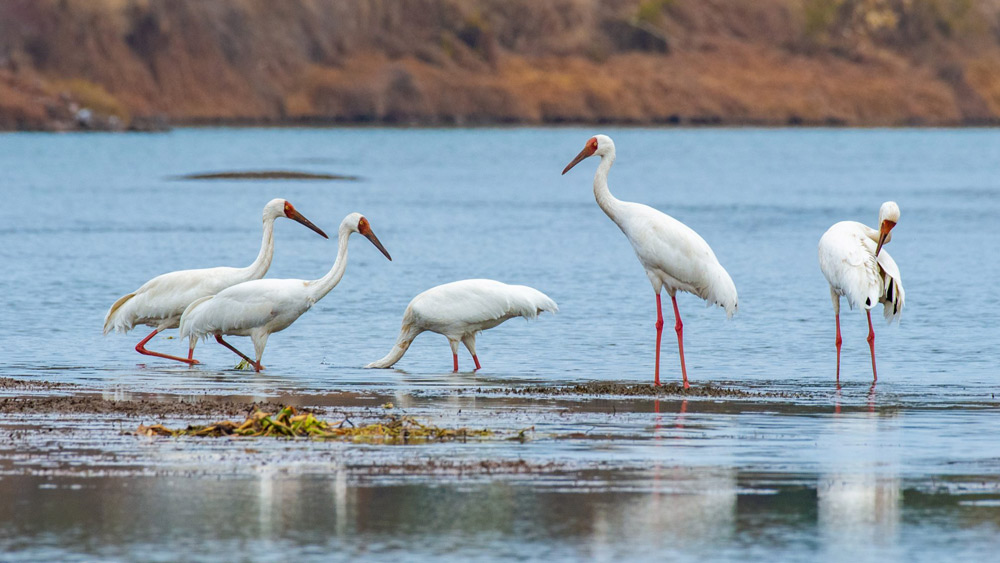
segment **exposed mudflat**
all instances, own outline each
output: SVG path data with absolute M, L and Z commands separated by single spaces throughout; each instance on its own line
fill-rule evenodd
M 603 381 L 597 381 L 579 384 L 558 386 L 532 385 L 520 387 L 477 388 L 476 393 L 497 393 L 517 395 L 576 396 L 605 396 L 650 397 L 676 396 L 689 397 L 734 398 L 793 398 L 802 396 L 801 394 L 779 391 L 751 391 L 726 387 L 718 387 L 711 384 L 693 385 L 686 389 L 679 383 L 669 383 L 658 386 L 651 384 L 637 384 Z
M 145 558 L 150 546 L 169 554 L 181 540 L 162 531 L 193 539 L 185 551 L 217 559 L 230 555 L 231 537 L 247 545 L 248 552 L 278 556 L 285 548 L 270 537 L 297 537 L 349 558 L 406 551 L 428 557 L 446 548 L 456 560 L 481 554 L 483 534 L 497 539 L 499 553 L 523 559 L 554 551 L 556 559 L 597 558 L 608 549 L 645 558 L 752 544 L 783 554 L 802 554 L 819 539 L 842 548 L 842 537 L 862 537 L 866 549 L 912 560 L 914 540 L 936 554 L 932 533 L 917 533 L 916 521 L 935 520 L 935 532 L 964 539 L 960 557 L 983 560 L 999 531 L 994 514 L 1000 504 L 999 457 L 980 437 L 997 433 L 995 397 L 983 386 L 942 398 L 924 397 L 922 389 L 888 384 L 879 390 L 862 381 L 844 385 L 789 385 L 785 382 L 697 384 L 691 387 L 598 381 L 578 384 L 514 386 L 500 379 L 483 380 L 479 387 L 371 384 L 340 381 L 312 390 L 296 390 L 278 381 L 258 380 L 254 394 L 231 393 L 247 384 L 228 374 L 207 378 L 196 394 L 183 391 L 189 371 L 179 371 L 172 377 L 177 392 L 143 382 L 141 372 L 110 385 L 69 385 L 37 379 L 0 378 L 0 473 L 0 493 L 6 500 L 0 518 L 12 532 L 0 535 L 3 550 L 58 559 L 61 553 L 91 553 L 104 557 Z M 199 434 L 199 425 L 225 419 L 240 421 L 258 409 L 273 413 L 288 403 L 336 425 L 373 426 L 401 416 L 435 428 L 489 430 L 485 437 L 447 440 L 332 440 L 289 437 Z M 112 535 L 113 548 L 83 548 L 73 540 L 81 529 L 94 538 Z M 186 432 L 141 432 L 151 424 Z M 375 549 L 388 541 L 402 546 Z
M 8 377 L 0 377 L 0 391 L 23 390 L 43 390 L 66 389 L 72 389 L 79 386 L 71 383 L 46 381 L 34 379 L 19 379 Z
M 185 401 L 174 398 L 163 400 L 112 400 L 89 394 L 47 397 L 39 396 L 0 398 L 0 414 L 86 414 L 119 415 L 127 417 L 137 417 L 232 416 L 252 413 L 257 409 L 275 411 L 282 409 L 282 405 L 270 402 L 241 402 L 229 400 L 207 400 Z

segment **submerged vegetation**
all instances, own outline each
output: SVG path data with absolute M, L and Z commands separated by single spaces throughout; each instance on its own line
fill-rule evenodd
M 487 429 L 473 430 L 465 428 L 446 428 L 422 423 L 409 416 L 401 415 L 389 415 L 383 421 L 357 426 L 347 418 L 336 423 L 332 423 L 319 419 L 312 413 L 299 414 L 294 407 L 286 406 L 275 415 L 258 409 L 243 422 L 222 421 L 203 426 L 191 425 L 183 429 L 170 429 L 160 424 L 148 426 L 140 425 L 135 434 L 146 436 L 171 436 L 221 437 L 226 436 L 304 438 L 324 440 L 340 440 L 365 443 L 392 444 L 409 444 L 493 437 L 495 433 Z M 523 439 L 523 430 L 516 439 Z
M 360 179 L 356 176 L 324 173 L 313 173 L 297 171 L 277 170 L 264 170 L 260 171 L 235 171 L 189 174 L 177 177 L 183 180 L 274 180 L 278 179 L 291 180 L 332 180 L 355 181 Z

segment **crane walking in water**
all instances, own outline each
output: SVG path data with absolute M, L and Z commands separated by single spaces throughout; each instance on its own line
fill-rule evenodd
M 260 362 L 269 335 L 285 329 L 333 289 L 341 280 L 346 269 L 349 236 L 356 232 L 366 237 L 391 261 L 391 257 L 371 229 L 368 220 L 357 212 L 346 216 L 339 228 L 337 257 L 330 271 L 322 278 L 312 281 L 296 279 L 259 279 L 232 286 L 213 296 L 202 297 L 189 305 L 180 320 L 181 337 L 189 337 L 189 356 L 193 354 L 198 338 L 214 335 L 218 342 L 241 357 L 258 371 L 264 369 Z M 254 344 L 256 360 L 252 360 L 223 339 L 222 335 L 249 336 Z
M 453 370 L 458 371 L 458 343 L 462 342 L 472 356 L 477 370 L 482 369 L 475 350 L 476 334 L 499 325 L 509 319 L 516 317 L 534 318 L 543 311 L 555 313 L 558 309 L 556 303 L 540 291 L 521 285 L 510 285 L 487 279 L 471 279 L 444 284 L 424 291 L 411 300 L 404 313 L 401 331 L 393 348 L 384 358 L 369 364 L 365 368 L 389 368 L 401 359 L 416 336 L 425 331 L 437 332 L 448 338 L 453 354 Z
M 672 300 L 684 388 L 689 388 L 683 346 L 683 327 L 675 295 L 678 290 L 685 291 L 724 308 L 728 317 L 732 317 L 738 306 L 737 292 L 734 283 L 709 246 L 696 232 L 674 218 L 646 205 L 618 200 L 610 193 L 607 178 L 616 156 L 614 141 L 604 135 L 598 135 L 588 140 L 583 150 L 563 169 L 563 175 L 584 159 L 596 155 L 601 159 L 594 178 L 593 190 L 598 204 L 619 227 L 629 240 L 653 287 L 657 305 L 655 385 L 659 385 L 659 363 L 663 320 L 660 293 L 664 287 Z
M 151 279 L 135 291 L 120 298 L 111 307 L 106 316 L 103 331 L 105 335 L 113 330 L 126 333 L 137 325 L 151 326 L 155 329 L 135 346 L 135 350 L 141 354 L 159 357 L 194 364 L 198 363 L 189 352 L 188 359 L 147 350 L 144 346 L 160 331 L 178 327 L 181 316 L 187 306 L 198 299 L 215 294 L 228 287 L 244 282 L 261 278 L 265 275 L 272 261 L 274 246 L 273 231 L 275 218 L 285 217 L 299 222 L 325 238 L 328 236 L 298 212 L 291 203 L 283 199 L 274 199 L 263 208 L 263 238 L 259 254 L 252 264 L 245 268 L 221 267 L 170 272 Z
M 905 296 L 898 267 L 884 247 L 891 239 L 891 232 L 899 220 L 900 210 L 895 202 L 889 201 L 882 204 L 879 213 L 879 229 L 875 230 L 859 222 L 847 221 L 838 222 L 829 228 L 820 239 L 818 253 L 820 268 L 829 283 L 836 321 L 837 377 L 839 383 L 841 346 L 842 342 L 839 318 L 841 296 L 845 296 L 851 308 L 862 306 L 866 311 L 869 330 L 867 339 L 871 352 L 873 376 L 873 382 L 877 380 L 874 344 L 874 334 L 870 310 L 878 303 L 882 303 L 884 316 L 889 324 L 900 317 Z

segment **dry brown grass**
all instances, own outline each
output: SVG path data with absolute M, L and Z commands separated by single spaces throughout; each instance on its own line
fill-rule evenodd
M 177 120 L 308 120 L 405 123 L 680 122 L 901 124 L 906 123 L 951 123 L 1000 117 L 1000 4 L 994 0 L 629 0 L 609 4 L 595 0 L 425 0 L 420 2 L 311 0 L 295 3 L 243 0 L 193 1 L 131 0 L 26 0 L 0 4 L 0 68 L 9 67 L 12 82 L 0 83 L 0 127 L 46 119 L 26 91 L 37 80 L 48 97 L 65 90 L 82 104 L 103 113 L 121 116 L 163 113 Z M 643 22 L 668 39 L 669 53 L 645 51 L 613 41 L 604 30 L 608 21 Z

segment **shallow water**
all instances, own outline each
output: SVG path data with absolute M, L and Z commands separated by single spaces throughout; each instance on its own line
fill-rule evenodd
M 250 264 L 260 244 L 260 208 L 272 197 L 286 197 L 319 226 L 332 233 L 347 212 L 362 211 L 395 259 L 388 263 L 367 241 L 355 236 L 345 280 L 291 329 L 273 337 L 264 357 L 270 381 L 323 388 L 346 380 L 396 383 L 404 375 L 356 370 L 390 349 L 409 298 L 435 284 L 476 276 L 535 286 L 560 303 L 560 313 L 531 324 L 516 320 L 480 337 L 482 375 L 514 380 L 645 379 L 652 370 L 654 300 L 650 285 L 624 237 L 595 204 L 591 191 L 593 158 L 562 177 L 559 173 L 590 135 L 587 130 L 207 129 L 156 135 L 0 135 L 0 178 L 5 192 L 0 239 L 8 314 L 0 322 L 1 372 L 54 373 L 66 381 L 197 387 L 205 372 L 234 366 L 230 352 L 205 342 L 197 351 L 206 366 L 183 377 L 161 377 L 178 366 L 131 352 L 141 333 L 103 338 L 99 332 L 109 304 L 157 274 L 183 268 Z M 958 386 L 990 384 L 998 354 L 991 311 L 1000 297 L 989 289 L 1000 268 L 989 252 L 1000 243 L 997 169 L 1000 133 L 990 130 L 631 130 L 613 131 L 620 155 L 611 177 L 612 190 L 622 199 L 645 202 L 674 215 L 705 236 L 737 284 L 741 309 L 733 321 L 689 295 L 679 296 L 692 380 L 828 381 L 833 371 L 833 318 L 827 287 L 816 262 L 816 241 L 831 223 L 848 218 L 874 224 L 881 201 L 898 200 L 903 214 L 888 248 L 902 269 L 908 300 L 900 328 L 878 323 L 876 337 L 883 383 Z M 337 246 L 288 220 L 276 227 L 276 255 L 269 277 L 319 278 L 331 266 Z M 273 168 L 353 174 L 362 182 L 183 181 L 172 178 L 190 172 Z M 442 336 L 421 335 L 398 366 L 412 377 L 436 376 L 450 370 L 449 351 Z M 870 380 L 864 315 L 844 311 L 844 380 Z M 676 346 L 668 332 L 664 339 L 665 378 L 676 376 Z M 180 353 L 185 344 L 158 338 L 155 348 Z M 239 387 L 256 378 L 226 374 Z
M 246 462 L 242 445 L 160 441 L 137 443 L 120 421 L 90 421 L 98 431 L 83 432 L 59 415 L 1 416 L 4 429 L 24 424 L 57 428 L 56 439 L 0 437 L 0 486 L 9 500 L 0 549 L 26 558 L 78 556 L 137 557 L 178 545 L 204 557 L 224 558 L 237 549 L 255 559 L 281 554 L 421 555 L 615 558 L 619 556 L 927 559 L 995 551 L 1000 524 L 1000 452 L 995 396 L 997 277 L 1000 133 L 992 130 L 607 130 L 619 147 L 610 187 L 619 198 L 650 204 L 689 224 L 709 242 L 740 290 L 740 310 L 733 321 L 689 295 L 679 296 L 690 377 L 695 384 L 710 382 L 787 398 L 670 400 L 508 398 L 473 391 L 539 383 L 652 379 L 654 297 L 626 240 L 594 203 L 592 159 L 559 176 L 593 131 L 569 128 L 444 130 L 356 129 L 192 129 L 154 135 L 0 134 L 0 261 L 5 313 L 0 319 L 0 376 L 70 382 L 117 399 L 150 392 L 163 401 L 217 395 L 287 399 L 332 408 L 375 408 L 387 400 L 425 419 L 537 429 L 533 441 L 392 448 L 304 444 L 265 445 Z M 364 238 L 354 237 L 345 280 L 291 328 L 270 338 L 261 375 L 232 371 L 235 356 L 211 342 L 199 344 L 195 369 L 139 356 L 131 348 L 144 334 L 100 336 L 109 304 L 156 274 L 183 268 L 249 264 L 259 248 L 261 206 L 283 196 L 328 233 L 352 210 L 364 213 L 394 259 L 388 263 Z M 843 390 L 834 388 L 833 316 L 827 287 L 816 261 L 816 243 L 827 226 L 844 218 L 875 224 L 879 204 L 888 198 L 899 202 L 903 214 L 888 248 L 901 268 L 908 298 L 900 327 L 876 323 L 880 382 L 872 392 L 864 315 L 844 307 Z M 359 369 L 390 349 L 409 298 L 433 285 L 471 276 L 535 286 L 559 302 L 560 312 L 531 323 L 515 320 L 481 335 L 477 348 L 485 370 L 452 374 L 445 338 L 428 333 L 418 338 L 394 371 Z M 276 253 L 269 277 L 319 278 L 332 264 L 337 245 L 285 220 L 276 226 Z M 246 169 L 289 169 L 361 176 L 360 182 L 181 181 L 182 174 Z M 423 459 L 528 461 L 534 470 L 522 473 L 400 471 L 386 477 L 371 468 Z M 673 332 L 664 332 L 663 379 L 679 377 Z M 160 336 L 150 348 L 180 355 L 185 344 Z M 166 531 L 148 514 L 137 522 L 120 515 L 152 511 L 170 523 Z M 594 427 L 598 439 L 566 438 Z M 127 472 L 102 472 L 120 462 Z M 102 518 L 83 517 L 98 505 Z

